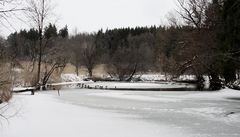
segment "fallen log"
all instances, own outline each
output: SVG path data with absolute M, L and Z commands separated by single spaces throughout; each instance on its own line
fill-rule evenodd
M 20 93 L 27 92 L 31 92 L 31 95 L 34 95 L 36 90 L 36 88 L 31 87 L 29 88 L 16 88 L 11 91 L 14 93 Z

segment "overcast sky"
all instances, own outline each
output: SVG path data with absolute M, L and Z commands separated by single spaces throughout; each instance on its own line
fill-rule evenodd
M 55 11 L 58 17 L 57 24 L 58 27 L 62 27 L 68 25 L 70 33 L 76 32 L 74 31 L 77 27 L 78 32 L 91 32 L 96 31 L 102 28 L 103 29 L 109 28 L 110 29 L 115 28 L 126 27 L 145 26 L 158 25 L 166 23 L 165 15 L 170 11 L 174 10 L 176 6 L 176 0 L 53 0 L 56 6 Z M 2 30 L 6 33 L 10 33 L 9 30 Z

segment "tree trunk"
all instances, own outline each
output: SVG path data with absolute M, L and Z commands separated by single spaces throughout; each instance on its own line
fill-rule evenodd
M 79 76 L 79 66 L 77 64 L 75 67 L 76 75 Z
M 133 77 L 137 71 L 137 62 L 134 66 L 134 69 L 130 76 L 126 81 L 131 81 Z
M 168 76 L 167 72 L 164 72 L 165 77 L 165 81 L 168 81 Z
M 92 78 L 93 74 L 92 69 L 90 68 L 88 68 L 89 77 Z
M 41 29 L 39 33 L 40 33 L 39 36 L 40 34 L 39 38 L 40 36 L 39 49 L 39 56 L 38 63 L 37 76 L 37 82 L 40 83 L 40 77 L 41 71 L 42 57 L 42 44 L 43 40 L 42 35 Z

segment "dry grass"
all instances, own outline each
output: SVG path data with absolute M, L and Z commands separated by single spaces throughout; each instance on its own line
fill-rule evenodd
M 33 71 L 33 67 L 31 62 L 24 61 L 26 62 L 20 62 L 19 71 L 14 70 L 16 71 L 11 72 L 10 65 L 2 64 L 0 64 L 0 85 L 1 83 L 0 90 L 0 101 L 4 102 L 9 100 L 12 96 L 11 92 L 10 91 L 13 84 L 17 85 L 26 86 L 36 86 L 36 85 L 38 82 L 36 76 L 36 71 Z M 62 71 L 61 72 L 55 71 L 51 77 L 50 78 L 50 82 L 54 83 L 57 82 L 61 82 L 61 73 L 77 73 L 75 72 L 75 68 L 73 65 L 69 64 L 67 64 L 65 69 Z M 105 67 L 105 65 L 97 65 L 93 71 L 93 72 L 94 77 L 101 77 L 105 75 L 107 75 Z M 80 67 L 79 72 L 80 75 L 88 75 L 87 69 L 84 67 Z M 46 69 L 45 68 L 45 64 L 42 65 L 42 70 Z M 56 87 L 57 91 L 61 89 L 61 85 L 60 87 Z M 36 70 L 36 66 L 35 67 L 34 65 L 35 69 Z M 13 76 L 15 77 L 10 77 Z M 13 83 L 12 81 L 13 79 Z
M 10 100 L 12 96 L 11 88 L 12 86 L 12 79 L 11 75 L 12 77 L 10 66 L 9 64 L 3 63 L 5 64 L 0 64 L 0 101 L 2 102 L 6 102 Z
M 39 81 L 37 81 L 37 64 L 34 65 L 36 66 L 33 66 L 31 62 L 28 62 L 24 61 L 26 62 L 21 62 L 21 67 L 20 65 L 21 72 L 17 72 L 15 75 L 15 79 L 17 79 L 15 84 L 16 85 L 17 85 L 16 83 L 21 83 L 18 85 L 30 86 L 35 86 L 37 85 Z M 49 81 L 52 82 L 61 82 L 61 75 L 62 71 L 56 70 L 51 76 Z M 43 77 L 45 72 L 51 68 L 51 66 L 46 64 L 42 64 L 41 71 L 41 77 Z M 34 69 L 32 68 L 34 67 Z
M 36 86 L 38 83 L 37 76 L 37 72 L 35 71 L 32 72 L 26 69 L 24 69 L 23 74 L 22 74 L 24 82 L 24 86 L 29 87 L 27 86 L 33 87 L 31 86 Z
M 63 72 L 64 73 L 76 73 L 75 68 L 75 66 L 71 64 L 67 64 Z M 80 67 L 79 70 L 79 74 L 83 75 L 87 75 L 87 73 L 88 73 L 86 68 L 84 67 Z
M 106 66 L 107 65 L 102 64 L 101 65 L 97 65 L 94 69 L 93 72 L 93 76 L 96 77 L 102 77 L 103 75 L 107 75 Z M 67 64 L 67 65 L 64 70 L 63 73 L 75 73 L 73 74 L 77 73 L 75 71 L 75 66 L 74 66 L 71 64 Z M 86 67 L 83 66 L 79 68 L 79 74 L 82 75 L 88 75 L 88 71 L 87 71 Z
M 21 66 L 20 67 L 21 71 L 14 74 L 16 81 L 15 85 L 33 86 L 35 86 L 38 82 L 36 78 L 37 74 L 36 72 L 37 71 L 32 71 L 32 67 L 33 67 L 31 62 L 29 62 L 23 61 L 25 62 L 20 62 Z M 75 66 L 71 64 L 67 64 L 63 71 L 60 72 L 56 71 L 53 73 L 49 80 L 50 83 L 56 83 L 61 82 L 61 74 L 68 74 L 66 73 L 76 74 L 75 70 Z M 98 65 L 94 68 L 93 72 L 93 76 L 95 77 L 102 78 L 102 77 L 107 75 L 106 69 L 106 65 Z M 82 67 L 79 68 L 79 74 L 82 75 L 88 75 L 88 72 L 86 68 L 82 66 Z M 42 64 L 42 74 L 46 68 L 50 68 L 50 66 L 46 66 L 46 64 Z M 34 66 L 36 70 L 37 66 Z
M 108 75 L 107 72 L 106 65 L 102 64 L 101 65 L 97 65 L 93 71 L 93 75 L 96 77 L 104 77 L 102 76 Z

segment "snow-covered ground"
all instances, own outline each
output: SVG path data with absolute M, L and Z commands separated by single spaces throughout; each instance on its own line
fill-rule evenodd
M 84 81 L 82 80 L 87 78 L 87 76 L 81 75 L 77 76 L 76 74 L 70 74 L 72 73 L 68 74 L 62 74 L 61 77 L 63 82 L 75 82 Z
M 141 77 L 139 78 L 143 81 L 161 81 L 170 80 L 171 78 L 171 76 L 169 75 L 165 75 L 157 73 L 152 73 L 154 74 L 144 74 L 140 76 L 138 75 L 135 77 Z M 176 79 L 179 80 L 183 80 L 181 81 L 186 80 L 194 80 L 197 78 L 193 75 L 182 75 L 178 78 Z
M 185 137 L 183 131 L 179 130 L 172 131 L 170 126 L 159 124 L 153 124 L 146 121 L 137 119 L 137 117 L 133 115 L 115 113 L 98 109 L 93 109 L 77 105 L 73 105 L 74 102 L 66 102 L 66 100 L 60 100 L 55 97 L 51 95 L 38 94 L 34 96 L 22 95 L 15 95 L 15 96 L 7 111 L 3 114 L 8 117 L 9 116 L 11 117 L 8 122 L 1 118 L 2 125 L 0 129 L 0 136 L 3 137 L 77 137 L 81 136 L 86 137 L 155 137 L 161 135 L 168 137 Z
M 113 91 L 78 89 L 66 89 L 61 92 L 59 97 L 56 91 L 50 91 L 36 94 L 35 96 L 21 94 L 15 95 L 9 107 L 10 109 L 4 113 L 7 116 L 15 115 L 7 121 L 1 119 L 0 137 L 67 137 L 77 137 L 81 136 L 86 137 L 171 137 L 240 137 L 240 91 L 236 91 L 228 89 L 223 90 L 219 92 L 175 92 L 127 91 Z

